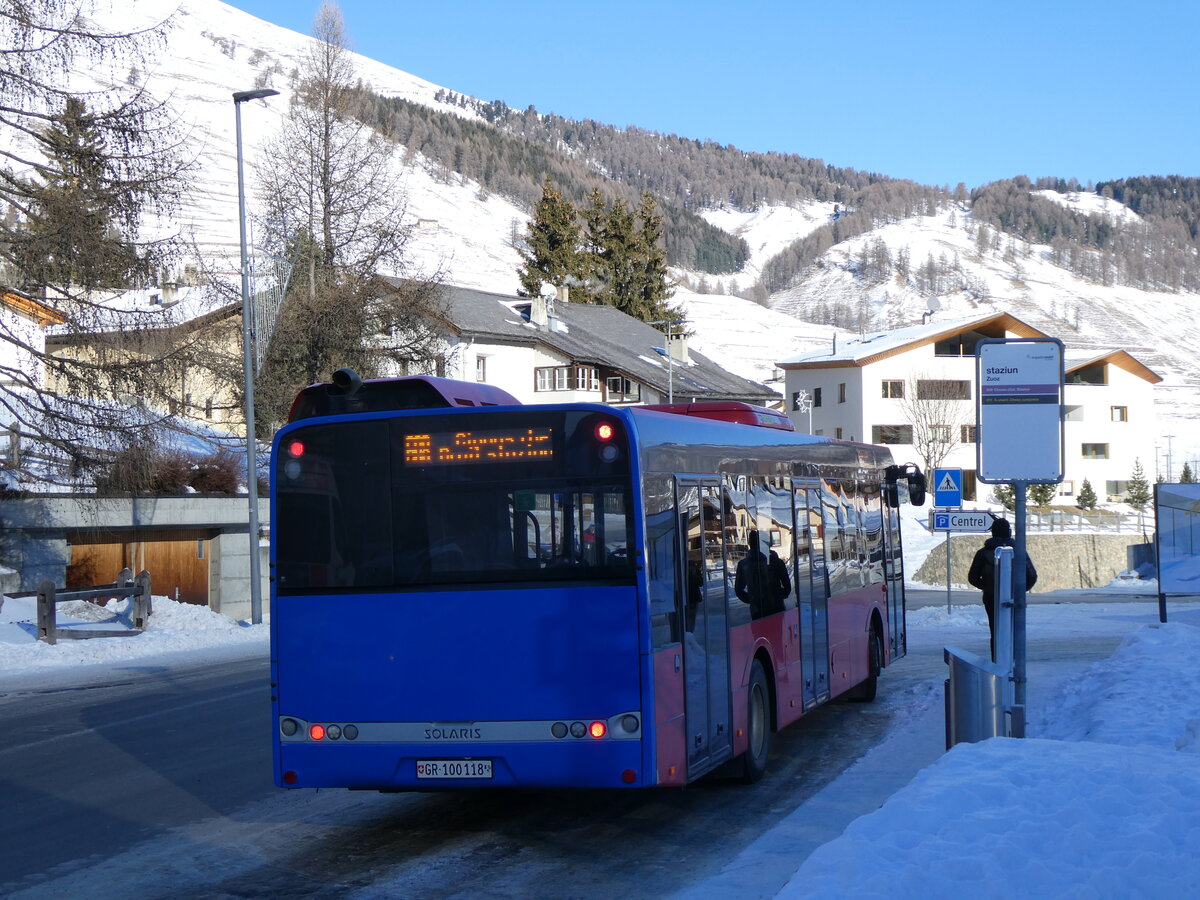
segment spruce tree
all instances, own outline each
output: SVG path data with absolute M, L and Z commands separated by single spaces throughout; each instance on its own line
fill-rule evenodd
M 1185 462 L 1180 476 L 1180 483 L 1188 484 L 1195 483 L 1195 477 L 1188 462 Z
M 628 315 L 638 317 L 639 291 L 641 276 L 639 261 L 641 241 L 634 214 L 624 200 L 618 198 L 607 210 L 597 241 L 599 249 L 596 255 L 597 272 L 601 285 L 598 294 L 600 301 L 615 307 Z
M 633 314 L 645 322 L 651 322 L 667 320 L 677 322 L 681 320 L 680 315 L 667 305 L 674 291 L 668 282 L 665 246 L 663 242 L 663 219 L 653 195 L 647 190 L 643 195 L 638 214 L 641 224 L 638 234 L 639 280 Z
M 38 178 L 28 182 L 28 218 L 24 233 L 13 241 L 12 248 L 27 287 L 84 285 L 90 287 L 123 287 L 148 278 L 147 263 L 136 244 L 123 238 L 121 224 L 136 228 L 136 222 L 125 223 L 128 207 L 121 193 L 122 187 L 110 171 L 113 165 L 96 122 L 82 99 L 71 95 L 38 140 L 47 154 L 47 163 L 34 166 Z
M 1057 485 L 1048 483 L 1038 483 L 1030 486 L 1029 491 L 1029 498 L 1035 506 L 1042 507 L 1049 506 L 1052 502 L 1057 492 Z
M 1132 508 L 1142 511 L 1151 501 L 1151 491 L 1139 459 L 1135 459 L 1135 462 L 1131 477 L 1126 490 L 1126 501 Z
M 1087 510 L 1095 510 L 1097 503 L 1097 496 L 1093 488 L 1088 479 L 1084 479 L 1080 490 L 1077 497 L 1077 505 L 1080 509 Z
M 536 205 L 533 219 L 529 222 L 524 240 L 525 246 L 517 248 L 522 260 L 518 273 L 521 287 L 518 293 L 526 298 L 539 295 L 544 284 L 563 286 L 572 277 L 581 278 L 583 265 L 580 253 L 581 228 L 578 219 L 578 213 L 573 204 L 562 195 L 547 175 L 543 187 L 542 198 Z

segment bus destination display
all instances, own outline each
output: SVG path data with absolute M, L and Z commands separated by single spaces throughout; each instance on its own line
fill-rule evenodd
M 478 431 L 430 432 L 406 435 L 404 441 L 404 461 L 406 465 L 458 465 L 552 458 L 554 454 L 553 441 L 553 427 L 540 428 L 494 429 Z

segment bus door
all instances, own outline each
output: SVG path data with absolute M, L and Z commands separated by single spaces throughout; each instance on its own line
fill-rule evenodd
M 903 587 L 902 551 L 899 510 L 883 503 L 884 533 L 883 537 L 884 557 L 884 570 L 888 609 L 890 654 L 893 661 L 906 655 L 906 636 L 905 597 Z
M 794 493 L 797 536 L 796 569 L 796 583 L 801 635 L 800 646 L 803 687 L 803 703 L 806 710 L 829 698 L 828 580 L 825 561 L 824 532 L 820 485 L 797 485 Z
M 683 619 L 686 728 L 689 776 L 701 774 L 732 755 L 731 711 L 727 609 L 727 583 L 724 547 L 724 524 L 721 481 L 715 478 L 682 478 L 677 479 L 677 507 L 684 532 L 681 542 L 680 583 L 685 585 Z

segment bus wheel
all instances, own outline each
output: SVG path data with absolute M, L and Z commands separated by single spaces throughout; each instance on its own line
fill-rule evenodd
M 760 661 L 754 660 L 752 667 L 748 695 L 747 733 L 749 741 L 747 750 L 743 758 L 743 782 L 754 783 L 761 779 L 766 769 L 771 741 L 770 714 L 769 710 L 770 694 L 766 676 Z
M 878 629 L 872 625 L 868 646 L 868 676 L 857 688 L 853 695 L 853 699 L 859 702 L 871 702 L 876 698 L 878 678 L 883 662 L 883 644 L 881 635 Z

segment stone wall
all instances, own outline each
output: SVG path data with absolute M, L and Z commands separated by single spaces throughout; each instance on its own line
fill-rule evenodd
M 1118 573 L 1130 568 L 1129 548 L 1144 541 L 1131 535 L 1103 534 L 1066 535 L 1062 534 L 1036 534 L 1027 536 L 1027 550 L 1040 576 L 1033 593 L 1058 590 L 1107 586 Z M 987 534 L 958 535 L 951 539 L 951 584 L 967 586 L 967 574 L 975 553 L 983 544 Z M 921 584 L 946 585 L 946 542 L 941 540 L 916 574 L 908 576 Z

